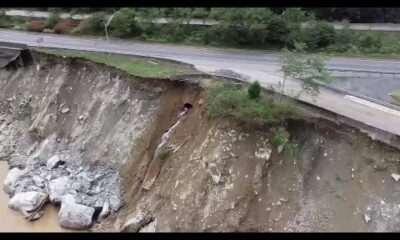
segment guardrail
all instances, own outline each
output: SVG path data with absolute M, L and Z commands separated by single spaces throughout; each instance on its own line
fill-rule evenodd
M 365 95 L 348 90 L 337 86 L 331 85 L 316 81 L 313 82 L 315 82 L 322 86 L 337 92 L 345 94 L 354 96 L 374 103 L 400 111 L 400 106 L 399 106 L 382 101 Z
M 334 68 L 328 68 L 327 70 L 332 73 L 333 72 L 347 72 L 358 73 L 375 74 L 380 74 L 382 77 L 384 74 L 388 75 L 392 75 L 395 77 L 398 75 L 400 78 L 400 70 L 399 72 L 395 71 L 376 71 L 372 70 L 356 69 L 352 69 Z

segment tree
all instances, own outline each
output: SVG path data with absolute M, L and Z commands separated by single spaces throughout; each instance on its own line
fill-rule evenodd
M 110 23 L 110 28 L 113 36 L 118 37 L 129 37 L 134 35 L 135 34 L 139 35 L 139 30 L 140 30 L 137 24 L 135 17 L 135 11 L 131 8 L 121 8 Z
M 91 31 L 96 32 L 103 32 L 104 30 L 104 26 L 107 20 L 107 14 L 104 12 L 96 12 L 91 15 L 88 20 L 88 23 Z
M 248 89 L 248 95 L 250 99 L 258 99 L 260 96 L 261 91 L 261 87 L 258 81 L 256 81 L 252 83 Z
M 52 12 L 51 14 L 50 12 L 49 18 L 46 20 L 45 25 L 46 28 L 51 29 L 55 27 L 55 26 L 61 19 L 58 13 Z
M 313 97 L 317 96 L 319 93 L 319 86 L 322 85 L 331 83 L 333 79 L 330 75 L 325 66 L 325 62 L 326 58 L 320 54 L 307 54 L 305 50 L 305 44 L 295 42 L 295 50 L 291 51 L 286 50 L 283 57 L 282 70 L 284 77 L 283 86 L 282 84 L 281 94 L 283 94 L 286 80 L 289 77 L 301 80 L 302 84 L 302 88 L 296 97 L 300 97 L 303 92 Z

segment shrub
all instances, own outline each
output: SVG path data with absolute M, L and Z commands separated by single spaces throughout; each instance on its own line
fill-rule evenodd
M 252 83 L 248 89 L 248 95 L 250 99 L 258 99 L 260 96 L 261 91 L 261 87 L 258 81 L 256 81 Z
M 61 20 L 60 16 L 56 13 L 51 13 L 49 17 L 46 21 L 45 24 L 45 28 L 52 29 L 53 29 L 55 25 L 56 26 L 57 23 Z
M 72 35 L 76 35 L 85 34 L 85 33 L 89 34 L 91 33 L 90 30 L 90 26 L 88 22 L 88 19 L 86 19 L 81 21 L 80 21 L 77 27 L 76 27 L 70 32 Z
M 13 22 L 11 17 L 6 15 L 4 10 L 1 10 L 0 13 L 0 27 L 3 28 L 9 28 L 13 26 L 13 25 L 12 21 Z
M 135 14 L 133 9 L 127 8 L 122 8 L 114 17 L 111 23 L 110 24 L 110 31 L 112 36 L 124 38 L 132 36 L 136 34 L 136 35 L 140 35 L 140 30 L 135 19 Z
M 273 141 L 276 145 L 284 147 L 283 148 L 283 150 L 287 152 L 293 157 L 296 155 L 297 155 L 298 150 L 298 146 L 297 145 L 290 142 L 290 135 L 288 131 L 284 127 L 280 126 L 281 127 L 277 127 L 273 128 L 273 135 L 274 133 Z
M 307 33 L 307 39 L 306 43 L 309 49 L 315 49 L 324 48 L 334 43 L 336 35 L 335 28 L 326 22 L 322 21 L 314 24 L 308 29 L 306 29 Z
M 89 29 L 94 32 L 104 32 L 105 24 L 107 20 L 107 14 L 104 12 L 97 12 L 93 14 L 92 14 L 90 18 L 87 21 Z
M 361 49 L 364 53 L 368 53 L 377 52 L 382 46 L 382 40 L 377 34 L 373 33 L 360 33 L 357 42 L 357 44 Z
M 382 38 L 382 45 L 379 51 L 381 53 L 385 54 L 400 53 L 400 42 L 398 38 L 392 35 L 387 36 L 383 37 Z
M 280 43 L 283 43 L 285 39 L 286 39 L 290 32 L 289 26 L 287 21 L 280 17 L 272 17 L 270 21 L 267 26 L 268 34 L 267 36 L 269 40 Z
M 66 20 L 64 21 L 60 21 L 62 22 L 57 23 L 53 29 L 55 33 L 59 34 L 63 34 L 71 32 L 74 28 L 78 26 L 78 23 L 74 21 Z
M 45 22 L 40 20 L 34 20 L 36 21 L 32 21 L 27 24 L 27 30 L 30 31 L 39 32 L 43 32 L 43 31 L 45 28 Z

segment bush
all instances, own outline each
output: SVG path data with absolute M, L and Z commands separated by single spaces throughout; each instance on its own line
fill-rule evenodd
M 43 32 L 43 31 L 45 28 L 45 22 L 40 20 L 34 20 L 36 21 L 32 21 L 27 24 L 27 29 L 28 31 L 39 32 Z
M 310 50 L 324 48 L 334 43 L 335 42 L 336 34 L 334 27 L 329 24 L 329 23 L 322 21 L 323 22 L 318 22 L 314 24 L 308 29 L 306 29 L 307 33 L 307 41 L 305 42 Z
M 379 52 L 385 54 L 387 54 L 400 53 L 400 42 L 398 38 L 392 35 L 387 36 L 383 37 L 382 38 L 382 45 Z
M 111 23 L 110 24 L 110 31 L 112 36 L 124 38 L 133 36 L 134 35 L 140 35 L 140 30 L 137 23 L 135 19 L 135 14 L 133 9 L 127 8 L 122 8 L 114 17 Z
M 273 133 L 274 135 L 273 140 L 274 144 L 279 145 L 277 146 L 282 146 L 284 151 L 288 152 L 292 157 L 296 156 L 298 152 L 298 147 L 297 145 L 290 142 L 290 135 L 288 131 L 284 127 L 280 126 L 281 127 L 277 127 L 273 128 Z
M 74 21 L 67 20 L 57 23 L 56 25 L 53 29 L 55 33 L 60 34 L 70 33 L 74 28 L 78 26 L 78 23 Z
M 92 14 L 90 18 L 87 20 L 88 26 L 90 31 L 97 32 L 104 32 L 105 26 L 105 24 L 107 20 L 107 14 L 104 12 L 97 12 L 93 14 Z
M 382 39 L 377 34 L 373 33 L 360 33 L 359 36 L 357 43 L 359 43 L 357 45 L 359 46 L 364 53 L 369 53 L 378 52 L 379 50 L 382 46 Z
M 231 117 L 239 121 L 248 122 L 259 124 L 271 124 L 280 123 L 291 117 L 295 117 L 296 113 L 292 105 L 281 103 L 277 103 L 270 101 L 259 100 L 257 101 L 248 97 L 248 93 L 242 89 L 229 84 L 224 84 L 222 85 L 218 85 L 210 89 L 206 99 L 206 111 L 209 117 Z
M 347 27 L 343 28 L 345 29 L 336 30 L 336 34 L 334 44 L 331 45 L 327 47 L 327 50 L 331 52 L 341 52 L 339 53 L 348 52 L 352 52 L 354 53 L 358 51 L 357 42 L 358 38 L 358 34 L 356 31 L 352 30 Z
M 53 29 L 55 25 L 56 26 L 57 23 L 61 20 L 60 16 L 56 13 L 51 13 L 49 17 L 46 21 L 45 24 L 45 28 L 52 29 Z
M 76 27 L 70 32 L 72 35 L 76 35 L 87 34 L 91 34 L 92 32 L 90 30 L 90 26 L 88 22 L 88 19 L 87 19 L 80 21 L 80 22 L 77 27 Z
M 267 34 L 268 39 L 274 42 L 281 43 L 282 45 L 290 32 L 288 22 L 286 22 L 283 18 L 279 17 L 273 17 L 268 24 L 267 28 L 268 32 L 268 36 Z
M 256 81 L 252 83 L 248 89 L 248 95 L 250 99 L 258 99 L 260 96 L 261 91 L 261 87 L 258 81 Z

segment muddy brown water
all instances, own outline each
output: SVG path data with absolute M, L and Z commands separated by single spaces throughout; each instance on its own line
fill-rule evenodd
M 61 228 L 58 224 L 57 218 L 58 210 L 54 207 L 50 205 L 47 205 L 44 216 L 38 220 L 31 222 L 25 219 L 22 214 L 9 208 L 8 206 L 9 198 L 3 190 L 3 183 L 6 176 L 9 170 L 6 161 L 0 161 L 0 179 L 1 183 L 0 196 L 0 216 L 4 219 L 0 221 L 0 232 L 64 232 L 68 230 Z

